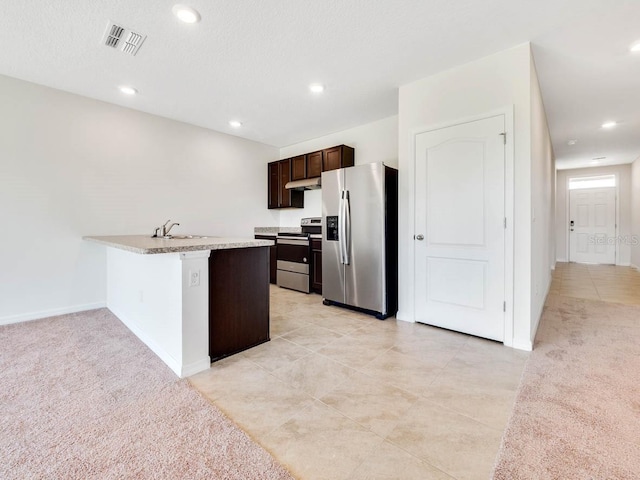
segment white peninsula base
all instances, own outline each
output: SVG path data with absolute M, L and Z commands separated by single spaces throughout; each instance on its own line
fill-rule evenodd
M 239 238 L 192 236 L 173 238 L 154 238 L 143 235 L 121 235 L 117 236 L 86 236 L 85 240 L 105 245 L 107 249 L 107 307 L 181 378 L 197 373 L 210 367 L 209 259 L 211 251 L 273 246 L 273 241 Z M 238 289 L 256 288 L 264 281 L 264 296 L 261 331 L 256 326 L 256 335 L 249 335 L 243 344 L 227 346 L 221 353 L 226 356 L 269 339 L 268 311 L 268 251 L 264 249 L 264 279 L 260 278 L 246 287 L 240 282 Z M 237 316 L 227 312 L 225 328 L 233 331 L 236 324 L 245 325 L 247 318 L 252 319 L 261 315 L 239 307 Z
M 210 368 L 208 332 L 209 313 L 208 262 L 211 250 L 143 255 L 116 248 L 107 248 L 107 307 L 181 378 Z

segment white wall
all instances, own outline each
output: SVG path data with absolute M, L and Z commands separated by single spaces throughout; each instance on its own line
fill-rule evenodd
M 618 235 L 622 237 L 630 236 L 632 232 L 631 183 L 631 164 L 610 166 L 560 170 L 557 173 L 556 218 L 556 248 L 558 261 L 565 262 L 569 260 L 567 239 L 568 229 L 568 179 L 572 177 L 604 175 L 616 174 L 618 185 Z M 631 248 L 629 242 L 619 242 L 617 246 L 617 265 L 629 265 L 631 261 Z
M 253 226 L 278 225 L 278 213 L 267 210 L 267 162 L 278 158 L 278 148 L 5 77 L 0 75 L 0 211 L 3 230 L 0 252 L 0 324 L 104 305 L 106 295 L 105 248 L 81 240 L 82 235 L 151 234 L 153 228 L 169 219 L 182 223 L 175 232 L 253 237 Z
M 514 226 L 515 246 L 514 273 L 515 277 L 513 313 L 514 317 L 513 345 L 523 348 L 529 348 L 531 343 L 531 331 L 533 322 L 531 316 L 531 243 L 532 239 L 531 212 L 532 197 L 531 172 L 531 55 L 529 43 L 400 87 L 399 110 L 400 225 L 400 257 L 399 261 L 400 279 L 400 318 L 412 320 L 414 316 L 412 300 L 413 296 L 413 190 L 411 174 L 413 170 L 413 159 L 409 157 L 410 132 L 415 129 L 439 125 L 513 106 L 515 130 L 514 148 L 515 166 L 515 222 Z
M 531 340 L 534 339 L 538 324 L 551 283 L 551 271 L 555 266 L 555 159 L 534 60 L 532 55 L 530 72 L 531 98 L 531 191 L 532 195 L 531 268 Z
M 631 200 L 632 226 L 631 230 L 632 234 L 632 243 L 630 257 L 631 265 L 640 269 L 640 157 L 633 162 L 631 169 Z
M 378 121 L 285 147 L 280 149 L 280 158 L 289 158 L 301 154 L 307 153 L 334 146 L 343 144 L 353 147 L 355 151 L 354 161 L 356 165 L 366 163 L 383 162 L 387 165 L 397 168 L 398 164 L 398 116 L 393 116 Z M 280 209 L 280 226 L 300 226 L 300 218 L 321 216 L 322 212 L 321 195 L 321 190 L 304 191 L 305 199 L 305 209 Z

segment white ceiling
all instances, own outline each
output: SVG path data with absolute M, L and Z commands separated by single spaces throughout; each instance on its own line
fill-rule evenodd
M 640 155 L 640 93 L 636 91 L 640 74 L 640 55 L 631 56 L 627 47 L 640 37 L 640 0 L 294 0 L 110 0 L 23 0 L 15 2 L 4 1 L 0 18 L 0 73 L 18 78 L 281 147 L 397 114 L 397 89 L 401 85 L 528 41 L 532 42 L 559 167 L 588 165 L 593 157 L 607 156 L 611 163 L 631 162 Z M 109 19 L 149 36 L 136 57 L 130 57 L 99 43 Z M 194 26 L 181 23 L 171 14 L 171 7 L 178 1 L 189 4 L 200 12 L 203 20 Z M 123 84 L 134 85 L 141 95 L 126 98 L 116 88 Z M 312 81 L 326 84 L 326 93 L 314 96 L 306 89 Z M 622 122 L 616 130 L 604 132 L 598 127 L 606 118 Z M 243 121 L 243 127 L 236 131 L 227 124 L 232 119 Z M 571 137 L 579 141 L 573 148 L 566 144 Z

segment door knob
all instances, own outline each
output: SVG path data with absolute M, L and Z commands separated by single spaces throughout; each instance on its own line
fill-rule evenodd
M 415 239 L 421 241 L 425 238 L 424 237 L 422 234 L 419 234 L 415 236 Z

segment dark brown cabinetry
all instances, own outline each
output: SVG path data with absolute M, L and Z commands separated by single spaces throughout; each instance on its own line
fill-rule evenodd
M 306 155 L 307 159 L 306 166 L 307 164 L 307 178 L 313 178 L 321 176 L 322 171 L 323 157 L 323 151 L 317 151 Z
M 311 239 L 312 272 L 311 285 L 311 290 L 316 293 L 322 294 L 322 239 Z
M 276 284 L 277 280 L 277 248 L 275 244 L 276 236 L 264 235 L 255 235 L 255 239 L 261 239 L 270 240 L 274 241 L 274 245 L 269 247 L 269 278 L 271 284 Z
M 279 207 L 291 207 L 291 197 L 293 192 L 285 187 L 288 182 L 291 181 L 291 160 L 289 159 L 287 160 L 283 160 L 279 162 L 279 186 L 280 190 L 279 197 Z
M 212 251 L 209 260 L 209 352 L 212 361 L 222 358 L 247 349 L 259 344 L 269 341 L 269 247 L 264 247 L 247 248 Z
M 272 162 L 268 164 L 268 209 L 292 207 L 301 208 L 304 206 L 304 197 L 302 191 L 292 190 L 285 189 L 286 184 L 291 181 L 292 159 L 279 160 L 281 161 Z
M 307 174 L 306 155 L 301 155 L 291 159 L 292 167 L 291 180 L 302 180 L 307 178 Z
M 278 208 L 279 204 L 279 191 L 280 193 L 279 184 L 279 162 L 273 162 L 268 164 L 268 209 Z
M 345 145 L 342 145 L 323 150 L 323 171 L 328 171 L 346 167 L 354 166 L 354 149 Z
M 301 180 L 320 177 L 322 172 L 342 168 L 354 166 L 354 148 L 344 145 L 334 147 L 269 163 L 268 168 L 268 209 L 293 207 L 298 208 L 304 208 L 304 192 L 300 190 L 292 190 L 284 188 L 289 181 Z

